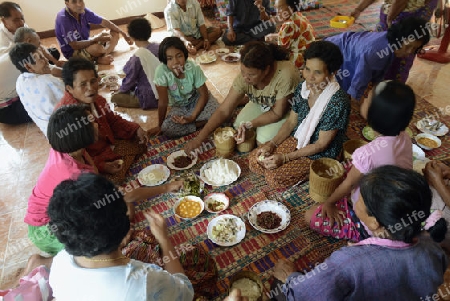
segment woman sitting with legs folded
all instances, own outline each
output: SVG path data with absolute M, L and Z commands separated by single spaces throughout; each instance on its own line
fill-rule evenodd
M 324 157 L 336 158 L 340 154 L 346 131 L 350 112 L 350 102 L 348 97 L 335 80 L 334 75 L 342 64 L 343 58 L 339 48 L 330 42 L 320 41 L 312 43 L 305 52 L 304 56 L 306 63 L 303 75 L 306 80 L 298 85 L 294 93 L 291 110 L 288 118 L 274 138 L 251 153 L 249 159 L 250 168 L 253 172 L 265 175 L 267 183 L 275 188 L 285 188 L 307 178 L 312 160 Z

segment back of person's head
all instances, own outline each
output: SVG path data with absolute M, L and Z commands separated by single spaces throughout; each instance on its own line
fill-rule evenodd
M 14 35 L 14 43 L 18 43 L 25 42 L 26 38 L 30 35 L 36 34 L 36 32 L 33 28 L 27 27 L 22 27 L 17 29 Z
M 85 148 L 95 142 L 95 133 L 94 124 L 89 120 L 94 118 L 89 116 L 90 113 L 88 105 L 76 104 L 59 107 L 50 117 L 47 129 L 47 137 L 52 148 L 57 151 L 63 153 L 71 153 L 79 150 Z
M 159 47 L 158 55 L 159 59 L 163 64 L 167 65 L 167 53 L 166 53 L 169 48 L 174 48 L 182 51 L 186 61 L 188 58 L 188 51 L 186 47 L 182 41 L 179 37 L 166 37 L 161 43 Z
M 29 64 L 35 65 L 36 61 L 33 54 L 37 51 L 37 46 L 27 43 L 18 43 L 13 46 L 9 52 L 10 59 L 14 65 L 21 73 L 28 72 L 26 65 Z
M 419 235 L 422 230 L 422 223 L 425 222 L 430 215 L 430 210 L 432 198 L 432 194 L 428 184 L 424 177 L 415 171 L 391 165 L 387 165 L 376 168 L 364 176 L 360 183 L 360 191 L 366 207 L 368 215 L 375 217 L 379 224 L 384 227 L 391 239 L 411 243 L 415 237 Z M 435 241 L 439 242 L 444 239 L 447 229 L 447 222 L 441 217 L 429 231 L 430 235 Z
M 73 83 L 77 72 L 85 70 L 90 70 L 94 71 L 96 77 L 98 77 L 95 67 L 94 63 L 86 59 L 77 57 L 72 57 L 63 65 L 62 72 L 62 78 L 65 85 L 65 86 L 69 85 L 67 86 L 73 87 Z
M 419 40 L 422 42 L 422 46 L 426 45 L 430 39 L 430 32 L 426 20 L 416 17 L 408 17 L 394 24 L 388 29 L 387 33 L 387 37 L 389 44 L 394 45 L 401 46 L 405 41 L 409 42 L 413 42 L 413 39 L 410 38 L 414 36 L 414 40 Z
M 0 4 L 0 17 L 2 17 L 6 18 L 11 16 L 11 10 L 15 9 L 16 10 L 21 10 L 21 8 L 19 4 L 13 2 L 5 1 L 1 3 Z
M 243 48 L 240 51 L 241 58 L 241 62 L 245 67 L 249 68 L 253 68 L 261 70 L 265 70 L 269 66 L 273 65 L 274 61 L 289 60 L 289 52 L 285 49 L 277 45 L 263 42 L 259 41 L 252 41 L 245 44 Z
M 387 136 L 396 136 L 408 126 L 412 118 L 416 102 L 413 90 L 407 85 L 397 81 L 385 81 L 378 84 L 374 89 L 370 106 L 369 106 L 367 118 L 368 124 L 376 131 L 382 135 Z
M 50 219 L 49 224 L 57 239 L 64 245 L 67 252 L 72 255 L 91 257 L 102 254 L 108 254 L 117 250 L 122 240 L 130 230 L 130 223 L 127 214 L 127 208 L 123 196 L 109 180 L 99 175 L 88 173 L 83 173 L 75 180 L 66 180 L 62 182 L 55 188 L 48 207 L 47 212 Z
M 311 43 L 304 53 L 304 57 L 305 61 L 316 58 L 324 62 L 327 67 L 328 73 L 334 73 L 339 70 L 339 69 L 343 63 L 343 56 L 341 51 L 339 47 L 333 43 L 326 41 L 316 41 Z
M 295 12 L 299 11 L 301 3 L 300 5 L 299 0 L 286 0 L 286 5 L 293 11 L 291 12 Z
M 138 41 L 148 41 L 151 35 L 152 30 L 151 27 L 150 23 L 147 19 L 143 18 L 135 18 L 137 19 L 133 19 L 128 25 L 127 28 L 129 36 Z

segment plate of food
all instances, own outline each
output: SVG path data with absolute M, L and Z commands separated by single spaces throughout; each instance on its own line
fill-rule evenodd
M 222 158 L 221 158 L 205 163 L 200 170 L 200 178 L 207 184 L 214 186 L 220 186 L 229 185 L 238 179 L 240 175 L 241 171 L 240 166 L 234 161 Z
M 204 189 L 204 182 L 202 182 L 196 174 L 192 172 L 185 172 L 178 177 L 174 180 L 183 180 L 183 183 L 184 181 L 183 187 L 180 191 L 176 193 L 171 193 L 173 194 L 180 197 L 190 195 L 198 196 L 200 197 Z
M 239 61 L 241 56 L 239 53 L 230 53 L 221 57 L 222 60 L 228 63 L 234 63 Z
M 174 205 L 174 214 L 178 217 L 182 219 L 192 219 L 196 217 L 201 214 L 201 213 L 204 209 L 204 202 L 198 197 L 189 195 L 178 199 Z
M 206 210 L 211 213 L 218 213 L 228 208 L 229 204 L 229 198 L 223 193 L 210 193 L 205 197 L 204 201 Z
M 264 233 L 275 233 L 279 232 L 283 230 L 289 225 L 291 217 L 289 209 L 285 205 L 280 202 L 275 201 L 271 200 L 265 200 L 255 204 L 249 209 L 248 216 L 249 221 L 252 226 L 257 230 Z
M 244 239 L 246 232 L 245 224 L 241 219 L 236 216 L 228 214 L 224 214 L 216 217 L 209 222 L 207 230 L 208 238 L 214 243 L 221 246 L 232 246 L 238 243 Z
M 421 132 L 429 134 L 436 136 L 443 136 L 448 133 L 449 129 L 445 124 L 435 119 L 429 118 L 423 118 L 416 123 L 416 126 Z
M 216 54 L 220 56 L 222 56 L 227 54 L 231 51 L 227 48 L 220 48 L 216 50 Z
M 370 126 L 365 126 L 362 131 L 362 133 L 365 139 L 369 141 L 371 141 L 375 139 L 378 135 Z M 404 129 L 410 137 L 413 138 L 413 134 L 412 130 L 408 127 Z
M 149 186 L 155 186 L 159 185 L 163 183 L 168 179 L 170 175 L 170 171 L 165 165 L 159 164 L 155 164 L 147 167 L 140 171 L 138 175 L 138 180 L 142 185 Z
M 199 64 L 208 64 L 216 61 L 217 58 L 215 54 L 213 53 L 206 52 L 202 54 L 198 56 L 197 55 L 196 62 Z
M 416 136 L 415 139 L 418 145 L 419 146 L 423 149 L 427 150 L 431 150 L 437 148 L 441 146 L 441 140 L 437 137 L 433 135 L 425 133 L 421 133 Z
M 185 153 L 183 149 L 178 151 L 174 152 L 167 157 L 167 166 L 172 169 L 177 170 L 182 170 L 189 169 L 195 165 L 197 161 L 197 157 L 192 158 Z

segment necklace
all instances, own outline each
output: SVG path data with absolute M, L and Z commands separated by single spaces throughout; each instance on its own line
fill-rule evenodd
M 128 257 L 122 255 L 122 256 L 115 258 L 96 259 L 89 258 L 84 256 L 83 259 L 88 260 L 86 261 L 101 262 L 108 262 L 115 261 L 123 259 L 128 259 Z

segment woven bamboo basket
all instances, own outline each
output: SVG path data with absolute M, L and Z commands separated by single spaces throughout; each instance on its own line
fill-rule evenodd
M 239 152 L 249 152 L 253 150 L 255 146 L 256 140 L 256 131 L 252 128 L 246 130 L 246 137 L 245 141 L 240 144 L 237 144 L 237 148 Z
M 327 199 L 341 183 L 343 179 L 344 173 L 344 169 L 340 162 L 336 160 L 329 158 L 321 158 L 312 162 L 310 166 L 309 189 L 309 194 L 311 198 L 315 201 L 320 203 L 326 201 Z
M 232 156 L 234 152 L 234 150 L 236 146 L 236 142 L 234 138 L 235 133 L 236 135 L 236 131 L 234 128 L 230 127 L 226 127 L 222 128 L 219 128 L 215 130 L 214 135 L 214 143 L 216 147 L 216 156 L 219 157 L 228 158 Z
M 354 140 L 349 140 L 345 142 L 344 141 L 343 147 L 344 159 L 347 160 L 351 160 L 351 157 L 353 153 L 356 149 L 365 145 L 369 142 L 365 142 L 367 141 L 356 139 L 352 139 Z

